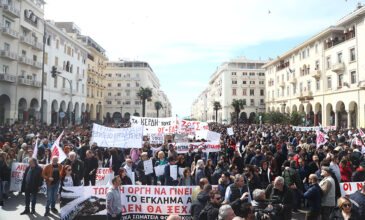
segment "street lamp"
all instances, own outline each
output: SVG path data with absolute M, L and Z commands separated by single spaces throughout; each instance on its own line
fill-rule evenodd
M 286 103 L 283 103 L 284 111 L 284 115 L 286 112 Z
M 45 66 L 44 60 L 45 54 L 46 36 L 46 23 L 44 19 L 40 19 L 43 21 L 44 28 L 43 37 L 43 43 L 42 60 L 42 65 L 41 82 L 41 109 L 40 107 L 41 119 L 40 117 L 41 126 L 43 126 L 44 115 L 43 111 L 44 107 L 43 101 L 44 97 L 44 64 Z
M 54 78 L 58 76 L 64 79 L 69 83 L 70 87 L 70 100 L 72 106 L 72 103 L 72 95 L 73 97 L 72 90 L 72 81 L 65 77 L 59 74 L 56 73 L 60 71 L 57 71 L 57 67 L 53 66 L 52 67 L 52 71 L 51 69 L 52 77 Z M 71 105 L 71 109 L 68 110 L 70 110 L 69 119 L 70 120 L 69 124 L 72 125 L 72 107 Z M 42 86 L 43 88 L 43 83 Z

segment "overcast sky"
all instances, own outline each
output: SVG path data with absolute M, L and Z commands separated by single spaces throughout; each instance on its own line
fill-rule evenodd
M 230 0 L 223 1 L 209 0 L 186 0 L 182 1 L 166 0 L 134 0 L 130 1 L 118 0 L 48 0 L 45 9 L 45 18 L 56 21 L 73 21 L 80 27 L 83 35 L 89 35 L 105 49 L 110 60 L 125 59 L 146 61 L 150 64 L 160 81 L 162 90 L 166 93 L 173 107 L 173 114 L 177 114 L 182 117 L 191 115 L 190 108 L 193 101 L 206 87 L 211 75 L 220 64 L 238 56 L 245 56 L 249 59 L 266 59 L 279 55 L 327 27 L 354 10 L 358 1 L 352 0 Z

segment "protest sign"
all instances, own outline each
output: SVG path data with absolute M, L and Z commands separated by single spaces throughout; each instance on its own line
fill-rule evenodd
M 362 188 L 365 183 L 365 182 L 343 182 L 345 183 L 340 183 L 341 196 L 347 196 L 353 193 L 354 193 Z
M 326 137 L 326 136 L 322 131 L 321 133 L 318 129 L 316 132 L 317 133 L 316 142 L 316 147 L 318 148 L 323 145 L 327 142 Z
M 170 165 L 170 175 L 173 180 L 177 180 L 178 174 L 178 172 L 177 165 Z
M 219 142 L 185 142 L 183 143 L 175 143 L 174 147 L 178 154 L 186 153 L 188 152 L 190 147 L 192 147 L 194 152 L 198 151 L 198 149 L 201 145 L 203 148 L 203 152 L 219 152 L 221 149 Z
M 152 160 L 145 160 L 144 162 L 143 160 L 145 175 L 147 175 L 153 173 L 153 165 Z
M 178 168 L 179 172 L 179 174 L 182 178 L 183 176 L 183 172 L 185 168 L 178 167 L 180 168 Z
M 164 174 L 164 170 L 166 165 L 160 165 L 155 167 L 154 166 L 156 176 L 162 176 Z
M 141 148 L 142 146 L 143 131 L 143 127 L 139 126 L 136 126 L 128 128 L 111 128 L 99 125 L 94 123 L 93 125 L 91 142 L 95 142 L 98 146 L 103 147 L 107 147 L 130 148 Z
M 25 171 L 29 165 L 28 163 L 21 163 L 13 162 L 12 165 L 11 170 L 10 187 L 10 191 L 14 191 L 20 192 L 23 179 L 23 178 Z M 41 190 L 40 189 L 39 193 L 46 193 L 47 191 L 46 184 L 44 180 L 43 183 Z M 44 168 L 45 165 L 42 164 L 38 165 L 42 168 Z
M 230 136 L 234 135 L 233 128 L 231 127 L 229 128 L 227 128 L 227 134 Z
M 180 123 L 179 126 L 183 128 L 185 127 L 189 127 L 189 129 L 192 125 L 194 127 L 192 128 L 196 131 L 195 132 L 203 130 L 207 130 L 208 132 L 209 128 L 208 123 L 206 122 L 196 121 L 192 121 L 180 120 L 179 123 Z
M 150 144 L 164 144 L 164 134 L 150 134 L 149 136 L 149 140 Z
M 130 122 L 131 122 L 132 127 L 137 126 L 143 126 L 144 128 L 143 133 L 144 135 L 155 134 L 167 134 L 176 133 L 178 129 L 178 123 L 176 117 L 162 118 L 155 118 L 141 117 L 131 116 Z
M 98 185 L 107 185 L 111 184 L 111 181 L 114 176 L 114 172 L 111 169 L 107 168 L 98 168 L 96 171 L 96 179 L 95 184 Z
M 191 219 L 191 196 L 193 191 L 196 186 L 156 186 L 126 185 L 120 187 L 121 194 L 122 214 L 122 220 L 131 219 L 135 220 L 146 219 L 165 219 L 170 215 L 178 215 L 185 219 Z M 61 220 L 68 220 L 75 219 L 82 216 L 102 215 L 106 215 L 106 196 L 109 186 L 86 186 L 84 187 L 64 187 L 65 191 L 61 193 L 61 198 L 63 202 L 61 204 Z

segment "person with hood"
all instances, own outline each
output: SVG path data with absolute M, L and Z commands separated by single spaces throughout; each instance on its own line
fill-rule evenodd
M 309 210 L 306 214 L 305 220 L 316 220 L 318 219 L 320 215 L 321 205 L 321 200 L 322 194 L 320 186 L 318 184 L 318 178 L 316 174 L 310 174 L 308 181 L 310 185 L 308 190 L 304 193 L 304 197 L 308 202 Z
M 302 181 L 300 177 L 299 171 L 296 169 L 297 165 L 295 160 L 291 160 L 293 161 L 290 161 L 290 167 L 286 167 L 289 165 L 284 163 L 285 168 L 282 175 L 285 181 L 285 184 L 289 187 L 290 187 L 293 193 L 294 198 L 293 211 L 297 212 L 300 207 L 301 203 L 301 196 L 300 196 L 304 190 L 303 182 Z
M 37 197 L 38 191 L 40 190 L 43 183 L 42 174 L 42 168 L 38 166 L 37 161 L 35 158 L 30 158 L 29 162 L 29 166 L 27 168 L 24 173 L 21 189 L 21 192 L 25 192 L 25 209 L 21 214 L 21 215 L 28 214 L 35 214 L 35 208 Z M 30 213 L 30 210 L 30 202 L 32 202 L 32 209 Z
M 209 200 L 209 192 L 212 190 L 212 186 L 209 184 L 205 184 L 207 185 L 204 185 L 203 191 L 201 191 L 198 195 L 196 200 L 194 200 L 191 206 L 191 217 L 192 215 L 194 220 L 198 220 L 200 212 L 203 210 Z
M 212 220 L 217 219 L 218 213 L 219 213 L 219 209 L 221 205 L 222 199 L 223 198 L 220 193 L 220 192 L 216 190 L 213 190 L 209 192 L 209 196 L 210 200 L 201 212 L 200 212 L 198 220 Z

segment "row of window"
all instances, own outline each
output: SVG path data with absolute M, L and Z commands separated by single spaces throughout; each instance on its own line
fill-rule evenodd
M 72 57 L 74 57 L 74 49 L 69 46 L 66 45 L 66 42 L 64 45 L 64 53 Z M 46 40 L 46 44 L 49 46 L 51 46 L 52 42 L 51 44 L 51 36 L 49 35 Z M 56 39 L 56 49 L 59 49 L 60 48 L 59 45 L 60 44 L 59 39 Z M 77 60 L 80 61 L 81 55 L 79 51 L 77 54 Z M 86 64 L 86 60 L 83 56 L 82 63 L 85 64 Z
M 263 72 L 259 72 L 257 73 L 253 72 L 249 72 L 249 76 L 256 76 L 254 75 L 261 76 L 265 76 L 265 73 Z M 232 77 L 233 76 L 237 76 L 237 72 L 231 72 Z M 247 76 L 248 74 L 248 72 L 242 72 L 242 76 Z
M 87 97 L 95 98 L 94 97 L 94 89 L 92 88 L 87 88 Z M 103 97 L 103 95 L 102 91 L 99 91 L 99 89 L 96 89 L 96 97 Z M 91 90 L 91 95 L 90 93 Z
M 131 105 L 131 101 L 127 100 L 128 101 L 124 101 L 123 104 L 124 105 Z M 106 104 L 111 105 L 113 104 L 113 101 L 108 100 L 107 102 L 106 100 Z M 140 101 L 134 101 L 135 106 L 136 105 L 140 105 Z M 121 101 L 117 100 L 119 101 L 114 102 L 119 105 L 122 104 L 122 101 Z
M 135 82 L 135 87 L 139 87 L 140 85 L 140 83 L 139 82 Z M 117 83 L 117 87 L 122 87 L 122 83 Z M 126 87 L 131 87 L 131 83 L 126 83 Z M 112 83 L 108 83 L 108 87 L 113 87 L 113 84 Z
M 337 77 L 337 88 L 341 88 L 344 86 L 350 86 L 345 82 L 344 81 L 344 74 L 338 74 Z M 308 91 L 312 91 L 311 80 L 308 80 L 307 83 L 306 87 L 304 87 L 303 82 L 299 83 L 299 91 L 302 92 Z M 351 71 L 350 74 L 350 83 L 352 84 L 356 84 L 357 80 L 356 71 Z M 332 76 L 328 76 L 326 79 L 327 85 L 327 89 L 332 89 Z M 277 97 L 284 96 L 285 90 L 284 86 L 283 88 L 277 90 Z M 315 88 L 317 92 L 321 89 L 320 84 L 320 79 L 316 79 L 315 82 Z M 293 84 L 293 94 L 295 95 L 297 92 L 297 83 Z M 288 96 L 290 95 L 290 91 L 289 86 L 286 87 L 287 95 Z M 272 91 L 272 97 L 274 97 L 274 91 Z M 270 92 L 268 92 L 268 98 L 270 98 Z
M 255 85 L 256 82 L 254 81 L 249 81 L 250 86 L 251 85 Z M 232 84 L 237 85 L 237 80 L 232 80 Z M 259 85 L 264 85 L 264 81 L 259 81 Z M 247 84 L 247 81 L 242 81 L 242 84 L 245 85 Z
M 254 96 L 255 94 L 255 89 L 250 89 L 249 92 L 250 92 L 250 96 Z M 232 95 L 235 96 L 237 95 L 237 89 L 232 89 Z M 245 96 L 247 95 L 247 90 L 245 89 L 242 90 L 242 95 Z M 260 89 L 260 96 L 264 96 L 264 89 Z
M 125 78 L 130 78 L 131 76 L 132 75 L 128 73 L 128 74 L 115 73 L 115 77 L 120 78 L 122 78 L 122 76 Z M 105 74 L 109 77 L 113 77 L 113 74 L 111 73 Z M 140 76 L 140 74 L 138 73 L 134 75 L 136 76 L 134 77 L 139 78 Z

